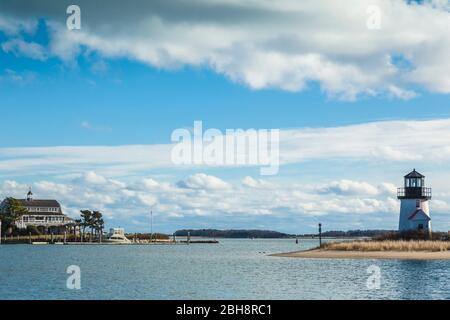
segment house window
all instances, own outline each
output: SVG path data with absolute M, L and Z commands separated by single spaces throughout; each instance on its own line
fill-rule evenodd
M 418 230 L 423 230 L 424 228 L 423 224 L 419 224 L 418 226 Z
M 416 200 L 416 208 L 421 208 L 421 200 Z

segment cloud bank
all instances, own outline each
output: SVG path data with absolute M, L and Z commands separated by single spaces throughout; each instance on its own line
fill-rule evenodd
M 358 161 L 362 163 L 375 162 L 394 162 L 412 164 L 420 162 L 435 163 L 444 163 L 450 160 L 450 119 L 422 121 L 387 121 L 337 127 L 290 129 L 280 131 L 280 166 L 317 161 L 331 161 L 335 160 Z M 0 148 L 0 172 L 5 176 L 28 176 L 34 172 L 53 175 L 69 174 L 93 170 L 108 176 L 122 176 L 140 174 L 148 170 L 167 168 L 174 169 L 196 169 L 209 167 L 205 164 L 201 166 L 189 165 L 175 165 L 171 159 L 171 151 L 174 145 L 168 144 L 153 145 L 95 146 L 76 146 L 17 148 Z M 186 182 L 185 187 L 190 188 L 199 185 L 217 186 L 217 181 L 211 181 L 208 177 L 198 176 Z M 257 186 L 260 182 L 247 179 L 243 184 Z
M 3 1 L 0 5 L 0 30 L 16 38 L 3 44 L 4 50 L 41 60 L 48 56 L 54 56 L 72 64 L 80 54 L 88 55 L 94 52 L 106 59 L 126 58 L 141 62 L 157 68 L 174 69 L 186 66 L 205 67 L 253 89 L 276 88 L 291 91 L 303 91 L 316 82 L 325 94 L 333 98 L 353 100 L 361 96 L 390 96 L 402 99 L 411 99 L 421 90 L 446 94 L 450 93 L 450 65 L 447 60 L 450 55 L 450 13 L 448 1 L 429 1 L 365 0 L 319 1 L 315 0 L 245 1 L 222 0 L 166 1 L 151 1 L 135 0 L 131 6 L 117 0 L 109 1 L 103 7 L 92 1 L 78 0 L 82 15 L 82 30 L 70 31 L 65 27 L 66 8 L 70 3 L 65 1 L 33 0 L 18 5 L 16 1 Z M 51 38 L 44 53 L 39 45 L 31 42 L 26 45 L 21 38 L 25 32 L 32 32 L 38 17 L 46 17 L 46 26 Z M 368 28 L 368 22 L 372 17 L 368 8 L 379 9 L 379 29 Z
M 311 218 L 339 213 L 344 215 L 384 213 L 388 216 L 398 211 L 398 202 L 394 199 L 395 193 L 385 192 L 382 187 L 363 182 L 347 180 L 328 182 L 334 189 L 325 190 L 323 185 L 304 184 L 301 188 L 293 183 L 280 185 L 262 180 L 258 181 L 257 192 L 253 183 L 248 184 L 224 180 L 218 177 L 201 173 L 191 175 L 176 183 L 148 178 L 141 178 L 128 181 L 107 178 L 92 171 L 88 171 L 71 177 L 67 177 L 57 182 L 45 180 L 37 181 L 31 185 L 35 196 L 42 199 L 48 198 L 57 199 L 61 202 L 66 213 L 73 217 L 78 217 L 79 210 L 88 208 L 102 211 L 108 221 L 116 220 L 135 228 L 140 227 L 129 222 L 134 220 L 138 221 L 145 217 L 152 207 L 159 220 L 176 220 L 183 218 L 208 217 L 212 223 L 215 217 L 227 217 L 231 219 L 242 217 L 274 217 L 278 216 L 307 217 Z M 30 186 L 13 180 L 6 180 L 0 186 L 0 197 L 12 196 L 22 199 Z M 350 193 L 335 186 L 352 185 L 356 188 Z M 448 208 L 447 202 L 441 201 L 441 208 Z M 245 181 L 256 180 L 246 176 Z

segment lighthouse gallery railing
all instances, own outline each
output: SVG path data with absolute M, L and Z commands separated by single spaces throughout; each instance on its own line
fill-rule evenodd
M 397 193 L 397 197 L 400 199 L 431 199 L 432 195 L 432 190 L 431 188 L 423 187 L 408 187 L 404 188 L 398 188 Z

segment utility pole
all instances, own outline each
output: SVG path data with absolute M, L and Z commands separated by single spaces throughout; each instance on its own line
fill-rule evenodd
M 323 224 L 319 223 L 319 246 L 321 249 L 322 245 L 322 225 Z

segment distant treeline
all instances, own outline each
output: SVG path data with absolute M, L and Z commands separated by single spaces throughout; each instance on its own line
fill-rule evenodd
M 175 232 L 175 236 L 184 237 L 188 236 L 188 232 L 193 237 L 222 238 L 293 238 L 297 236 L 300 237 L 317 237 L 319 234 L 302 234 L 296 235 L 267 230 L 227 230 L 205 229 L 183 229 Z M 351 230 L 349 231 L 327 231 L 321 233 L 323 237 L 349 238 L 354 237 L 374 237 L 393 232 L 392 230 Z
M 322 232 L 322 236 L 325 237 L 345 238 L 348 237 L 373 237 L 383 235 L 385 234 L 395 232 L 392 230 L 351 230 L 347 231 L 328 231 Z M 301 235 L 305 237 L 312 236 L 317 236 L 317 234 L 303 234 L 305 235 Z
M 189 232 L 192 237 L 225 238 L 288 238 L 293 236 L 291 235 L 275 231 L 261 230 L 226 230 L 204 229 L 198 230 L 179 230 L 175 232 L 175 235 L 181 237 L 186 237 Z

